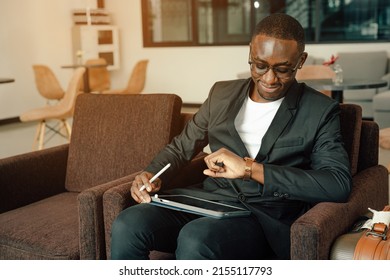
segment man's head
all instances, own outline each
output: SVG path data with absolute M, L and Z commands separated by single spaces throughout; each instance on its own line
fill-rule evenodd
M 304 30 L 297 20 L 286 14 L 272 14 L 258 23 L 253 33 L 250 47 L 249 62 L 251 66 L 251 74 L 256 86 L 257 95 L 251 96 L 258 101 L 273 101 L 282 98 L 295 79 L 296 70 L 301 68 L 307 56 L 305 52 Z
M 298 46 L 298 50 L 301 54 L 305 49 L 305 39 L 304 30 L 300 23 L 294 18 L 286 14 L 273 14 L 266 17 L 259 22 L 256 26 L 253 32 L 252 36 L 252 40 L 258 35 L 260 34 L 279 39 L 286 40 L 291 40 L 296 41 Z

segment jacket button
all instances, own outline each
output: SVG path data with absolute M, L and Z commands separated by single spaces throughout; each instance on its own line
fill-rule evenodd
M 243 193 L 239 193 L 238 196 L 238 200 L 242 202 L 245 202 L 246 200 L 246 198 L 244 194 Z

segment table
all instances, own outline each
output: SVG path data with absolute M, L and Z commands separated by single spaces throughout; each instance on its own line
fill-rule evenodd
M 83 76 L 84 91 L 85 93 L 89 93 L 91 92 L 89 82 L 89 68 L 103 67 L 107 67 L 107 64 L 97 64 L 93 65 L 79 64 L 76 64 L 72 65 L 65 65 L 60 67 L 63 68 L 71 68 L 76 69 L 74 68 L 84 67 L 86 70 Z
M 353 79 L 344 79 L 343 83 L 335 85 L 331 79 L 314 79 L 312 80 L 301 80 L 309 86 L 319 90 L 327 90 L 331 91 L 333 98 L 341 103 L 343 102 L 343 91 L 347 89 L 371 89 L 383 87 L 387 86 L 387 81 L 383 80 L 375 80 Z
M 11 83 L 15 81 L 14 79 L 10 78 L 0 78 L 0 83 Z

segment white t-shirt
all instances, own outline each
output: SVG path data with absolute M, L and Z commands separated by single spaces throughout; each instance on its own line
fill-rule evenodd
M 274 117 L 284 98 L 279 99 L 275 101 L 262 103 L 255 102 L 248 97 L 244 102 L 235 120 L 235 127 L 243 142 L 251 158 L 255 158 L 259 151 L 262 143 L 262 139 L 269 127 Z

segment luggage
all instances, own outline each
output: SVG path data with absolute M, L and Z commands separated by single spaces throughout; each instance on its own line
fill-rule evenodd
M 369 220 L 369 228 L 365 230 L 364 234 L 359 239 L 355 249 L 353 259 L 358 260 L 390 260 L 390 229 L 389 231 L 390 223 L 390 204 L 381 211 L 369 210 L 374 213 L 372 220 Z

